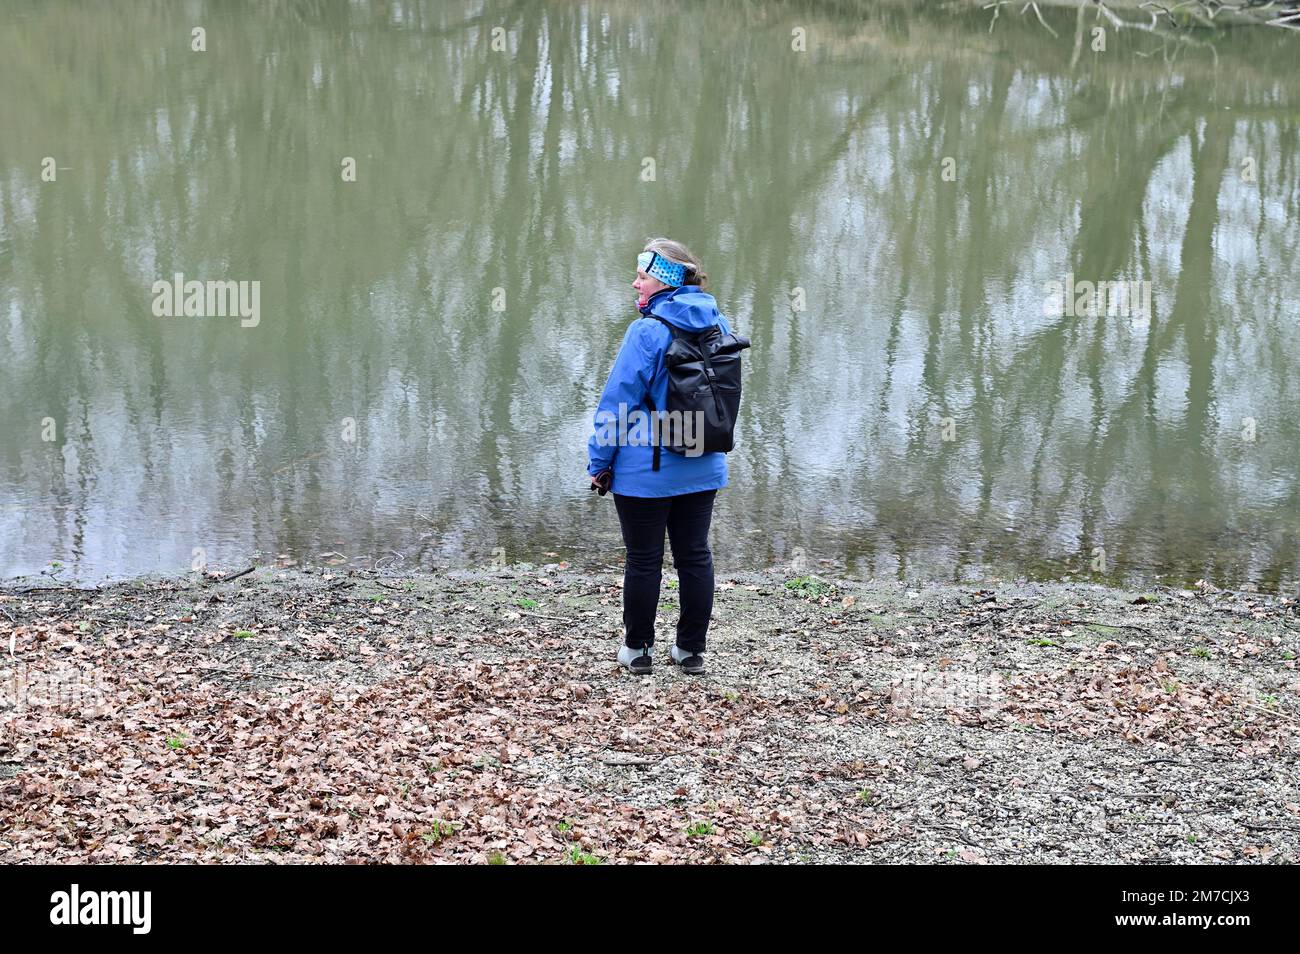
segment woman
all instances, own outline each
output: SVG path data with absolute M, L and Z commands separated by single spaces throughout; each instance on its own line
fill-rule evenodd
M 601 396 L 589 445 L 590 486 L 613 492 L 626 550 L 623 596 L 625 639 L 617 660 L 636 675 L 650 674 L 666 529 L 680 583 L 680 616 L 669 660 L 693 675 L 703 672 L 707 630 L 711 619 L 714 589 L 713 563 L 708 538 L 714 499 L 728 479 L 726 456 L 720 452 L 687 455 L 661 451 L 657 468 L 646 415 L 667 405 L 668 375 L 663 356 L 674 335 L 656 315 L 691 335 L 717 323 L 725 335 L 732 330 L 707 291 L 707 277 L 698 259 L 682 244 L 662 237 L 649 241 L 638 258 L 634 287 L 641 316 L 630 325 Z M 627 421 L 618 440 L 611 440 L 612 423 Z M 633 426 L 640 417 L 644 427 Z

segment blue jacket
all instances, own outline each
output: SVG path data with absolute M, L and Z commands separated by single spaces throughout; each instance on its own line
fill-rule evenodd
M 588 472 L 592 477 L 609 467 L 613 472 L 612 493 L 638 497 L 661 497 L 721 488 L 727 485 L 728 471 L 725 453 L 713 452 L 691 457 L 662 450 L 659 472 L 652 471 L 654 447 L 649 442 L 649 409 L 644 400 L 648 391 L 658 410 L 666 407 L 668 378 L 663 356 L 672 339 L 670 330 L 650 315 L 660 316 L 683 330 L 695 332 L 717 323 L 724 334 L 732 331 L 712 296 L 696 286 L 688 285 L 659 291 L 640 310 L 643 316 L 630 324 L 597 407 L 588 444 L 589 460 Z M 617 437 L 620 405 L 624 405 L 627 443 L 610 442 L 610 436 Z M 631 415 L 638 407 L 643 415 Z

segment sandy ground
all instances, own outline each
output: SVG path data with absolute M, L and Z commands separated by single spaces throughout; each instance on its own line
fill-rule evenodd
M 1296 862 L 1299 845 L 1300 607 L 1275 595 L 1161 589 L 1127 592 L 1078 583 L 921 586 L 761 574 L 720 576 L 706 675 L 691 678 L 667 664 L 678 595 L 666 570 L 654 675 L 635 678 L 613 662 L 621 634 L 621 576 L 527 566 L 407 577 L 266 568 L 236 579 L 141 580 L 90 590 L 10 585 L 0 597 L 0 861 L 714 862 Z

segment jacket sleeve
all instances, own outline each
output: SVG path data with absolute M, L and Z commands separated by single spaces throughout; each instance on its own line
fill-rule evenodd
M 624 418 L 639 407 L 644 410 L 644 402 L 653 374 L 656 357 L 643 320 L 638 319 L 630 325 L 608 378 L 594 415 L 593 430 L 588 443 L 589 463 L 588 472 L 592 477 L 606 469 L 612 469 L 618 451 L 618 426 L 620 405 L 624 406 Z

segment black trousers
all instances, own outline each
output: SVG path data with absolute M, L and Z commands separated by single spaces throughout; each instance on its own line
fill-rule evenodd
M 676 643 L 681 649 L 693 653 L 704 652 L 714 595 L 714 569 L 708 538 L 716 489 L 674 496 L 646 498 L 614 494 L 626 552 L 623 600 L 626 645 L 636 648 L 649 647 L 654 643 L 654 621 L 659 599 L 666 528 L 671 547 L 674 566 L 679 575 L 680 617 L 677 626 Z

